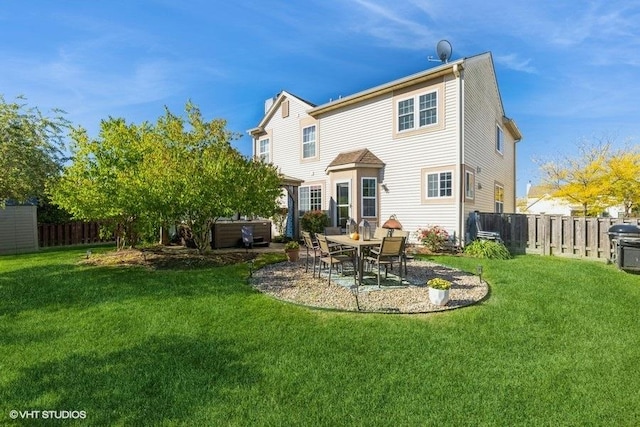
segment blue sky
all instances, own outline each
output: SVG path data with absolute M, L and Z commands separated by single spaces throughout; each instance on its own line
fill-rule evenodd
M 571 155 L 581 141 L 612 140 L 618 147 L 640 143 L 640 5 L 637 0 L 585 1 L 560 1 L 392 0 L 268 0 L 215 2 L 206 0 L 74 1 L 2 1 L 0 19 L 3 35 L 0 44 L 0 92 L 8 102 L 21 95 L 44 112 L 56 107 L 67 111 L 67 118 L 96 136 L 101 118 L 122 117 L 131 122 L 156 121 L 166 104 L 174 113 L 180 113 L 189 98 L 199 106 L 207 119 L 226 118 L 229 129 L 246 134 L 236 145 L 243 153 L 250 153 L 250 140 L 245 131 L 255 126 L 262 117 L 265 100 L 284 89 L 318 105 L 437 65 L 427 61 L 439 39 L 448 39 L 453 46 L 453 60 L 492 51 L 506 114 L 516 121 L 525 138 L 518 144 L 517 194 L 523 196 L 528 180 L 539 181 L 538 165 L 532 159 L 551 160 Z

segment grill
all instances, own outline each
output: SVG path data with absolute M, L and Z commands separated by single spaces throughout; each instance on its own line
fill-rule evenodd
M 640 227 L 630 224 L 617 224 L 609 228 L 608 233 L 611 244 L 611 261 L 617 263 L 618 268 L 625 271 L 640 272 Z

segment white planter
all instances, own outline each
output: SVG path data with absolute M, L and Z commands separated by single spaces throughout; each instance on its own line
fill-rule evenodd
M 442 306 L 446 305 L 449 300 L 449 295 L 450 289 L 444 290 L 436 289 L 429 287 L 428 291 L 429 293 L 429 298 L 431 302 L 436 305 Z

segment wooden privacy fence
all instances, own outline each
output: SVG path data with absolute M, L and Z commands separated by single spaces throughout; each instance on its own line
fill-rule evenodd
M 116 241 L 113 237 L 105 239 L 101 238 L 99 231 L 100 226 L 98 222 L 72 222 L 61 224 L 38 224 L 38 233 L 39 247 L 62 246 L 84 244 L 90 244 Z
M 482 230 L 499 232 L 507 247 L 514 253 L 526 253 L 575 257 L 582 257 L 606 260 L 611 258 L 611 246 L 608 231 L 611 226 L 622 223 L 640 225 L 640 218 L 619 218 L 573 217 L 553 215 L 498 214 L 492 213 L 479 213 Z

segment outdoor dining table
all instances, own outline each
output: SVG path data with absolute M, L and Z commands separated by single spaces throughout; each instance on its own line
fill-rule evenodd
M 362 285 L 364 266 L 364 248 L 379 246 L 383 241 L 380 239 L 362 240 L 360 239 L 356 240 L 352 239 L 347 235 L 326 235 L 327 241 L 349 247 L 354 248 L 356 252 L 358 267 L 357 269 L 358 281 Z

